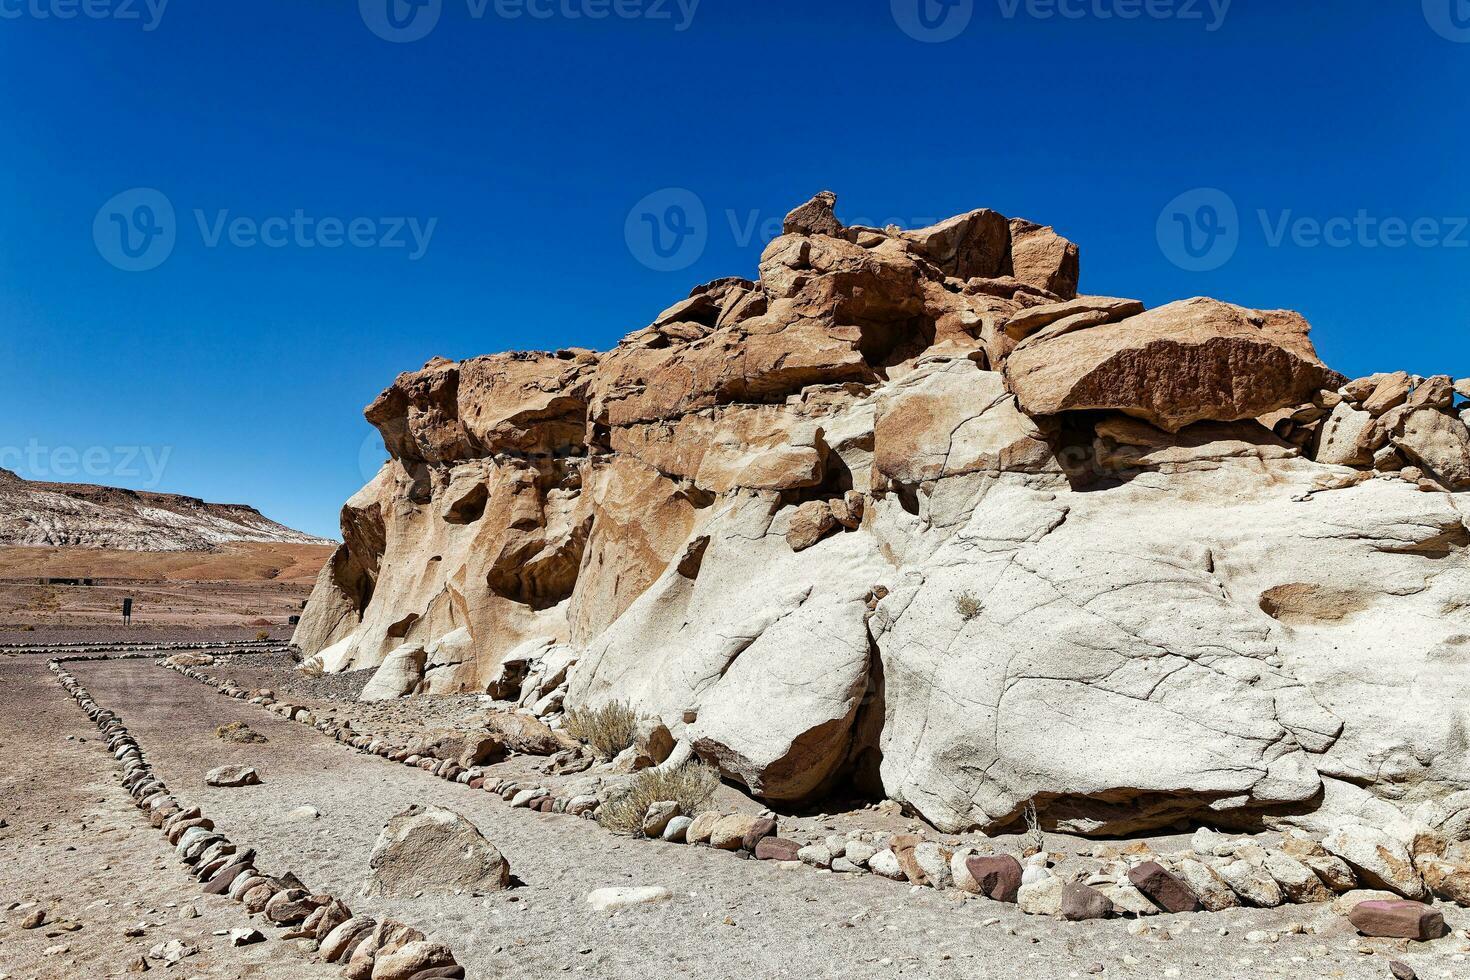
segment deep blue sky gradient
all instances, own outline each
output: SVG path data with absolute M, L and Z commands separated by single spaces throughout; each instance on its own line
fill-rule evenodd
M 531 18 L 470 17 L 467 0 L 446 0 L 438 27 L 417 43 L 387 43 L 366 28 L 356 0 L 171 0 L 153 31 L 132 20 L 36 17 L 66 0 L 0 0 L 0 61 L 0 463 L 44 479 L 7 448 L 169 447 L 161 489 L 250 504 L 295 527 L 335 536 L 337 510 L 378 461 L 360 411 L 395 375 L 438 355 L 459 358 L 513 348 L 608 347 L 703 280 L 754 272 L 763 240 L 737 232 L 775 219 L 822 187 L 838 191 L 841 217 L 908 224 L 983 206 L 1053 224 L 1083 247 L 1083 290 L 1161 302 L 1204 293 L 1251 306 L 1298 308 L 1310 318 L 1323 357 L 1349 376 L 1387 369 L 1470 375 L 1470 230 L 1458 229 L 1458 246 L 1384 248 L 1354 231 L 1345 247 L 1272 245 L 1258 217 L 1433 219 L 1444 237 L 1469 215 L 1470 45 L 1436 33 L 1418 0 L 1235 0 L 1216 31 L 1197 19 L 1099 17 L 1128 0 L 1069 0 L 1082 18 L 1006 16 L 1009 0 L 976 0 L 972 22 L 954 41 L 924 44 L 898 28 L 889 0 L 702 0 L 685 31 L 672 20 Z M 403 249 L 206 247 L 191 212 L 214 214 L 438 219 L 426 254 L 411 262 Z M 157 270 L 128 274 L 103 261 L 92 235 L 102 203 L 136 186 L 161 190 L 178 211 L 178 245 Z M 1193 273 L 1171 262 L 1155 233 L 1161 210 L 1178 195 L 1202 187 L 1222 189 L 1239 208 L 1238 251 L 1217 270 Z M 671 186 L 691 190 L 708 211 L 707 245 L 688 268 L 667 273 L 642 265 L 624 237 L 629 210 L 645 196 Z M 100 481 L 143 487 L 147 476 L 119 473 Z

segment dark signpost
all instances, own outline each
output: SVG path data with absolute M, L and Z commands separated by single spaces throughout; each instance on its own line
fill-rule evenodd
M 122 612 L 124 625 L 130 625 L 133 605 L 133 600 L 130 596 L 123 599 Z

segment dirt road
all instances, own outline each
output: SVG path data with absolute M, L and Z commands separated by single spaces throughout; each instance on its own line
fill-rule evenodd
M 0 830 L 0 976 L 65 980 L 130 976 L 127 966 L 155 945 L 176 939 L 200 949 L 170 971 L 181 977 L 288 979 L 336 976 L 336 971 L 310 962 L 289 943 L 271 942 L 232 950 L 214 931 L 252 926 L 239 904 L 201 895 L 200 886 L 184 873 L 167 843 L 136 810 L 120 786 L 120 770 L 97 736 L 97 730 L 59 687 L 40 654 L 0 657 L 0 818 L 8 825 Z M 30 931 L 19 926 L 35 902 L 53 923 L 72 922 L 81 927 L 72 933 L 50 924 Z M 181 917 L 195 909 L 198 918 Z
M 1130 935 L 1127 922 L 1071 923 L 1023 916 L 1015 907 L 881 880 L 792 869 L 700 848 L 617 838 L 578 818 L 510 809 L 496 797 L 346 748 L 299 723 L 289 722 L 146 661 L 75 663 L 69 668 L 100 703 L 118 710 L 169 787 L 202 806 L 228 837 L 257 847 L 263 867 L 295 871 L 309 886 L 341 895 L 358 912 L 391 914 L 453 947 L 472 978 L 586 973 L 600 977 L 850 977 L 854 976 L 1070 978 L 1098 973 L 1106 977 L 1386 977 L 1390 956 L 1410 963 L 1424 979 L 1468 975 L 1464 940 L 1452 937 L 1405 952 L 1390 942 L 1360 940 L 1323 906 L 1151 918 L 1173 937 L 1167 941 Z M 8 830 L 0 831 L 0 910 L 13 900 L 45 898 L 87 924 L 82 932 L 54 940 L 18 931 L 11 911 L 0 926 L 0 972 L 17 977 L 114 976 L 144 946 L 176 934 L 190 936 L 202 953 L 171 971 L 181 976 L 300 977 L 336 975 L 278 939 L 241 950 L 222 950 L 210 930 L 246 924 L 239 905 L 202 897 L 118 790 L 111 758 L 94 744 L 69 741 L 92 733 L 37 658 L 0 658 L 0 756 Z M 499 895 L 380 900 L 356 897 L 374 840 L 387 818 L 421 801 L 463 812 L 507 855 L 519 885 Z M 674 901 L 610 914 L 592 912 L 584 898 L 592 888 L 660 884 L 674 891 Z M 203 784 L 204 771 L 229 762 L 257 767 L 262 786 L 212 790 Z M 213 730 L 234 721 L 246 722 L 270 741 L 252 746 L 221 742 Z M 1309 931 L 1262 945 L 1244 940 L 1252 929 L 1281 930 L 1294 920 Z M 143 940 L 122 941 L 120 931 L 139 917 L 170 920 Z M 180 924 L 167 903 L 194 904 L 205 917 Z M 303 804 L 320 812 L 315 820 L 291 816 Z M 70 953 L 40 956 L 53 943 L 70 946 Z

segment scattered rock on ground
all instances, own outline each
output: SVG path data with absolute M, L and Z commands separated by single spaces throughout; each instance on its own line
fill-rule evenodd
M 1438 938 L 1444 934 L 1445 926 L 1441 913 L 1424 904 L 1405 900 L 1389 901 L 1367 901 L 1357 904 L 1347 916 L 1356 928 L 1365 935 L 1423 941 Z
M 369 873 L 361 893 L 365 896 L 402 897 L 424 892 L 429 894 L 479 890 L 502 890 L 509 885 L 510 868 L 505 858 L 468 819 L 457 813 L 440 807 L 415 805 L 389 820 L 380 834 L 369 860 Z
M 205 780 L 207 785 L 225 788 L 237 788 L 258 785 L 262 781 L 254 768 L 243 766 L 222 766 L 207 772 Z
M 639 905 L 665 902 L 672 899 L 672 894 L 669 889 L 662 887 L 612 887 L 595 890 L 587 894 L 586 900 L 596 911 L 614 911 Z

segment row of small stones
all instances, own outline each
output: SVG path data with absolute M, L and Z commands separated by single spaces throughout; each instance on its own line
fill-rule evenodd
M 197 806 L 189 806 L 174 795 L 154 773 L 142 749 L 115 712 L 101 707 L 65 667 L 64 663 L 104 660 L 150 659 L 151 653 L 131 652 L 109 657 L 91 656 L 54 659 L 47 664 L 60 683 L 98 729 L 124 773 L 123 784 L 137 808 L 147 814 L 152 827 L 161 830 L 191 874 L 204 884 L 204 894 L 223 895 L 243 904 L 251 916 L 262 912 L 267 920 L 288 930 L 281 938 L 312 940 L 323 962 L 345 964 L 344 976 L 353 980 L 461 980 L 466 974 L 447 947 L 426 941 L 424 933 L 396 920 L 354 916 L 345 904 L 331 895 L 310 893 L 294 875 L 270 876 L 256 867 L 254 848 L 237 848 Z
M 765 860 L 781 861 L 839 873 L 871 873 L 896 881 L 960 890 L 1019 905 L 1026 914 L 1060 916 L 1063 889 L 1086 889 L 1066 902 L 1069 918 L 1101 918 L 1116 914 L 1137 917 L 1188 910 L 1219 911 L 1240 905 L 1271 907 L 1287 904 L 1317 904 L 1331 897 L 1316 870 L 1280 851 L 1268 856 L 1312 877 L 1313 887 L 1302 887 L 1302 881 L 1278 881 L 1261 861 L 1238 860 L 1229 870 L 1236 880 L 1226 880 L 1202 863 L 1210 858 L 1191 854 L 1161 859 L 1150 853 L 1122 854 L 1098 873 L 1076 882 L 1064 882 L 1050 872 L 1045 852 L 1020 860 L 1012 856 L 987 854 L 985 847 L 963 846 L 956 849 L 911 837 L 904 841 L 886 834 L 855 833 L 805 845 L 778 837 L 776 821 L 768 817 L 706 813 L 694 818 L 678 814 L 672 803 L 654 803 L 644 820 L 644 838 L 707 846 Z M 201 671 L 160 661 L 160 665 L 215 688 L 228 697 L 260 706 L 282 717 L 308 725 L 354 749 L 420 769 L 442 779 L 497 795 L 515 808 L 595 819 L 603 800 L 593 795 L 557 797 L 547 788 L 516 781 L 490 778 L 485 769 L 413 753 L 380 737 L 356 733 L 348 723 L 316 718 L 309 709 L 219 681 Z M 1202 895 L 1160 861 L 1168 861 L 1174 868 L 1208 874 L 1219 882 L 1215 895 Z M 1347 892 L 1358 885 L 1350 867 L 1324 853 L 1331 865 L 1332 891 Z M 1263 851 L 1253 845 L 1241 841 L 1243 848 Z
M 487 771 L 479 767 L 466 768 L 453 761 L 415 754 L 382 738 L 359 734 L 348 723 L 326 718 L 319 719 L 306 707 L 278 700 L 270 693 L 253 694 L 248 690 L 221 681 L 198 669 L 160 660 L 156 664 L 216 689 L 224 696 L 261 707 L 283 718 L 307 725 L 358 751 L 421 769 L 439 778 L 499 794 L 514 807 L 582 816 L 593 820 L 601 800 L 594 796 L 553 798 L 547 789 L 507 781 L 487 780 Z
M 66 643 L 34 643 L 6 644 L 0 647 L 0 653 L 54 653 L 61 654 L 131 652 L 145 653 L 216 650 L 237 650 L 254 653 L 286 653 L 290 647 L 277 641 L 241 641 L 197 643 L 179 642 L 139 643 L 108 643 L 88 642 Z M 79 658 L 68 656 L 67 660 L 75 660 Z

